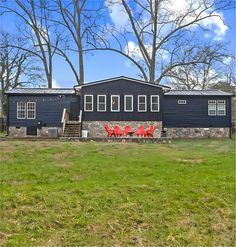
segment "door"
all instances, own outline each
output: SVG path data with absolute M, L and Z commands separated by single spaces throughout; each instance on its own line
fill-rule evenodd
M 79 102 L 71 102 L 70 105 L 70 120 L 74 121 L 78 121 L 79 120 L 80 108 L 79 110 L 80 106 L 79 108 Z
M 27 129 L 26 134 L 28 135 L 37 136 L 37 126 L 28 126 Z

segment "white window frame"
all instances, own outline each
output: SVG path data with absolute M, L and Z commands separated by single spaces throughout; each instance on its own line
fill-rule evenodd
M 150 100 L 151 113 L 152 112 L 159 112 L 160 111 L 160 107 L 159 102 L 160 104 L 159 97 L 159 95 L 151 95 Z M 155 97 L 157 97 L 158 99 L 158 104 L 157 102 L 158 106 L 158 110 L 153 110 L 153 100 L 151 100 Z M 154 104 L 156 104 L 155 102 Z
M 187 104 L 187 101 L 185 100 L 178 100 L 178 104 Z
M 217 107 L 216 100 L 208 100 L 208 116 L 216 116 L 217 114 Z M 214 106 L 214 108 L 215 114 L 210 114 L 210 110 L 214 110 L 213 109 L 209 109 L 209 106 Z
M 217 116 L 226 116 L 226 101 L 224 100 L 218 100 L 217 103 Z M 222 113 L 224 114 L 219 114 L 219 110 L 224 112 Z M 219 107 L 223 107 L 223 109 L 219 109 Z
M 27 117 L 27 102 L 25 102 L 19 101 L 21 102 L 17 102 L 17 119 L 26 119 Z M 22 111 L 20 112 L 24 111 L 24 117 L 20 117 L 19 115 L 19 111 Z M 22 103 L 24 106 L 24 110 L 21 109 Z
M 145 95 L 138 95 L 138 112 L 147 112 L 147 96 Z M 145 110 L 140 110 L 140 97 L 144 97 L 145 99 Z
M 93 102 L 94 104 L 93 95 L 91 94 L 85 94 L 84 97 L 84 111 L 87 112 L 93 112 Z M 92 109 L 91 110 L 87 110 L 86 107 L 86 102 L 87 104 L 86 98 L 91 96 L 92 98 L 92 103 L 91 101 L 92 105 Z
M 125 95 L 124 98 L 124 111 L 127 112 L 133 112 L 133 95 Z M 127 106 L 126 98 L 127 99 L 129 97 L 131 97 L 131 107 L 132 109 L 131 110 L 127 110 L 126 106 Z
M 106 95 L 97 95 L 97 111 L 100 112 L 106 112 L 107 107 L 106 106 L 106 101 L 107 103 L 106 99 Z M 105 110 L 100 110 L 99 105 L 100 105 L 100 101 L 99 98 L 101 97 L 105 97 L 105 101 L 104 102 L 105 106 Z
M 36 102 L 27 102 L 27 119 L 36 119 Z M 34 117 L 29 117 L 29 113 L 30 111 L 34 112 Z M 32 104 L 34 105 L 33 111 L 32 109 L 29 109 L 29 105 Z
M 111 103 L 110 101 L 111 105 L 111 112 L 120 112 L 120 95 L 111 95 Z M 117 97 L 118 99 L 118 109 L 116 110 L 113 109 L 112 105 L 112 101 L 113 97 Z

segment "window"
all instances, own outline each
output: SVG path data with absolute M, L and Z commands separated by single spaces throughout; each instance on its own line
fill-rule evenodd
M 36 117 L 36 103 L 34 102 L 27 102 L 27 119 L 35 119 Z
M 106 110 L 106 95 L 98 95 L 97 98 L 97 111 L 100 112 L 105 112 Z
M 147 95 L 139 95 L 138 98 L 138 112 L 146 112 L 147 111 L 146 96 Z
M 178 100 L 178 104 L 186 104 L 187 103 L 186 100 Z
M 208 103 L 208 115 L 211 116 L 216 116 L 216 101 L 214 100 L 209 100 Z
M 93 95 L 84 95 L 84 111 L 90 112 L 88 111 L 92 112 L 93 110 Z
M 125 95 L 124 98 L 124 111 L 127 112 L 133 112 L 133 95 Z
M 208 103 L 208 115 L 211 116 L 225 116 L 226 114 L 226 107 L 225 100 L 217 100 L 219 101 L 213 100 L 209 100 Z
M 111 111 L 114 112 L 119 112 L 120 110 L 120 96 L 118 95 L 111 95 Z
M 225 100 L 218 100 L 217 103 L 217 115 L 220 116 L 225 116 L 226 114 L 226 109 Z
M 26 103 L 24 102 L 17 102 L 17 119 L 26 119 Z
M 159 112 L 159 95 L 151 95 L 151 112 Z

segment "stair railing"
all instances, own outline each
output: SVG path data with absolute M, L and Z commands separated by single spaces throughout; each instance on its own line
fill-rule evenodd
M 69 122 L 69 113 L 68 109 L 64 108 L 63 111 L 61 123 L 62 123 L 62 133 L 64 133 L 65 127 L 68 120 Z

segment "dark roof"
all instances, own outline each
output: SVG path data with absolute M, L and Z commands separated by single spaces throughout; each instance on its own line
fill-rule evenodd
M 8 94 L 73 94 L 75 93 L 73 89 L 71 88 L 51 88 L 53 89 L 45 88 L 15 88 L 10 90 L 9 90 L 5 93 Z
M 201 96 L 231 96 L 234 94 L 226 92 L 225 92 L 221 90 L 170 90 L 169 92 L 164 95 L 175 95 L 192 96 L 196 95 Z
M 78 86 L 74 86 L 74 88 L 79 88 L 83 87 L 92 86 L 98 84 L 105 83 L 118 80 L 122 79 L 125 80 L 132 81 L 138 83 L 144 84 L 150 86 L 158 87 L 161 88 L 165 88 L 170 89 L 170 87 L 162 85 L 155 84 L 141 80 L 128 77 L 124 76 L 120 76 L 118 77 L 117 77 L 101 80 L 91 82 L 83 84 L 84 85 Z

